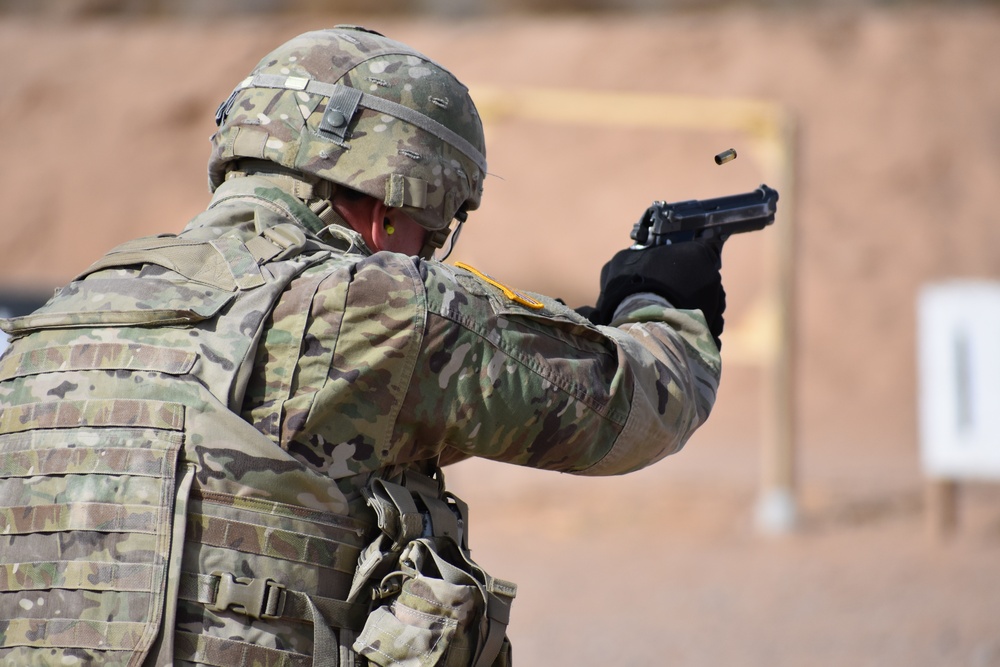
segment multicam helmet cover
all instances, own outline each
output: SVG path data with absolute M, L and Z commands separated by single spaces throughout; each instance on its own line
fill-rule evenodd
M 228 166 L 241 159 L 264 160 L 356 190 L 402 209 L 443 241 L 452 220 L 479 206 L 486 169 L 484 140 L 481 121 L 465 86 L 448 71 L 406 45 L 357 26 L 342 26 L 299 35 L 266 56 L 220 107 L 208 170 L 212 191 L 224 181 Z

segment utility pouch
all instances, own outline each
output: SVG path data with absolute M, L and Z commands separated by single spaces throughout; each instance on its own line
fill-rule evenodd
M 431 541 L 424 539 L 411 542 L 400 555 L 399 570 L 386 575 L 375 593 L 392 601 L 373 610 L 353 649 L 380 667 L 400 666 L 405 667 L 463 666 L 471 664 L 474 647 L 469 636 L 469 627 L 482 611 L 476 582 L 463 573 L 456 580 L 470 579 L 469 583 L 458 583 L 445 580 L 435 565 L 436 558 Z
M 367 558 L 378 561 L 378 567 L 366 566 L 364 554 L 358 568 L 370 578 L 367 586 L 377 607 L 371 612 L 363 629 L 353 645 L 354 651 L 379 667 L 504 667 L 510 664 L 510 646 L 505 636 L 511 602 L 516 593 L 515 584 L 491 577 L 472 561 L 463 536 L 466 517 L 464 503 L 443 491 L 443 481 L 434 495 L 427 494 L 429 478 L 407 470 L 404 486 L 376 479 L 366 494 L 380 517 L 380 525 L 394 527 L 404 534 L 411 532 L 401 527 L 413 523 L 414 510 L 426 517 L 424 536 L 401 541 L 393 534 L 383 535 L 373 544 L 384 548 L 369 551 Z M 435 530 L 434 517 L 450 526 L 446 531 Z M 464 527 L 459 536 L 453 531 L 456 522 Z M 453 520 L 444 521 L 445 511 Z M 456 510 L 461 518 L 454 522 Z

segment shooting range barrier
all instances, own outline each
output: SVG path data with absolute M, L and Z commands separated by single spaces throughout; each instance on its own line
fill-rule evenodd
M 760 163 L 766 182 L 781 193 L 775 224 L 767 235 L 772 245 L 764 295 L 746 322 L 727 327 L 724 361 L 758 365 L 764 370 L 766 387 L 762 395 L 762 468 L 756 515 L 758 529 L 767 533 L 785 533 L 796 525 L 795 472 L 795 229 L 794 225 L 796 125 L 790 112 L 778 105 L 757 100 L 708 98 L 676 95 L 571 90 L 491 88 L 474 87 L 471 92 L 486 125 L 509 119 L 600 127 L 665 129 L 698 132 L 737 132 L 747 137 L 753 148 L 748 155 Z
M 960 480 L 1000 480 L 1000 282 L 956 280 L 924 286 L 918 298 L 918 354 L 919 384 L 918 403 L 921 463 L 927 482 L 927 495 L 930 529 L 939 536 L 950 534 L 957 524 L 957 485 Z

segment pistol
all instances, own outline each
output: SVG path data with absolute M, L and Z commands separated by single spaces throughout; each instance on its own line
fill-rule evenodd
M 774 222 L 778 192 L 763 184 L 752 192 L 703 200 L 691 200 L 672 203 L 661 201 L 653 202 L 633 228 L 630 237 L 635 242 L 632 247 L 638 249 L 652 246 L 663 245 L 700 238 L 717 238 L 723 241 L 733 234 L 760 230 Z

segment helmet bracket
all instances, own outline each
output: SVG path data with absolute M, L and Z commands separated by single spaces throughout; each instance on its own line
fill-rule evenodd
M 318 128 L 318 132 L 340 144 L 345 140 L 347 129 L 357 110 L 362 97 L 362 92 L 357 89 L 340 85 L 335 85 Z

